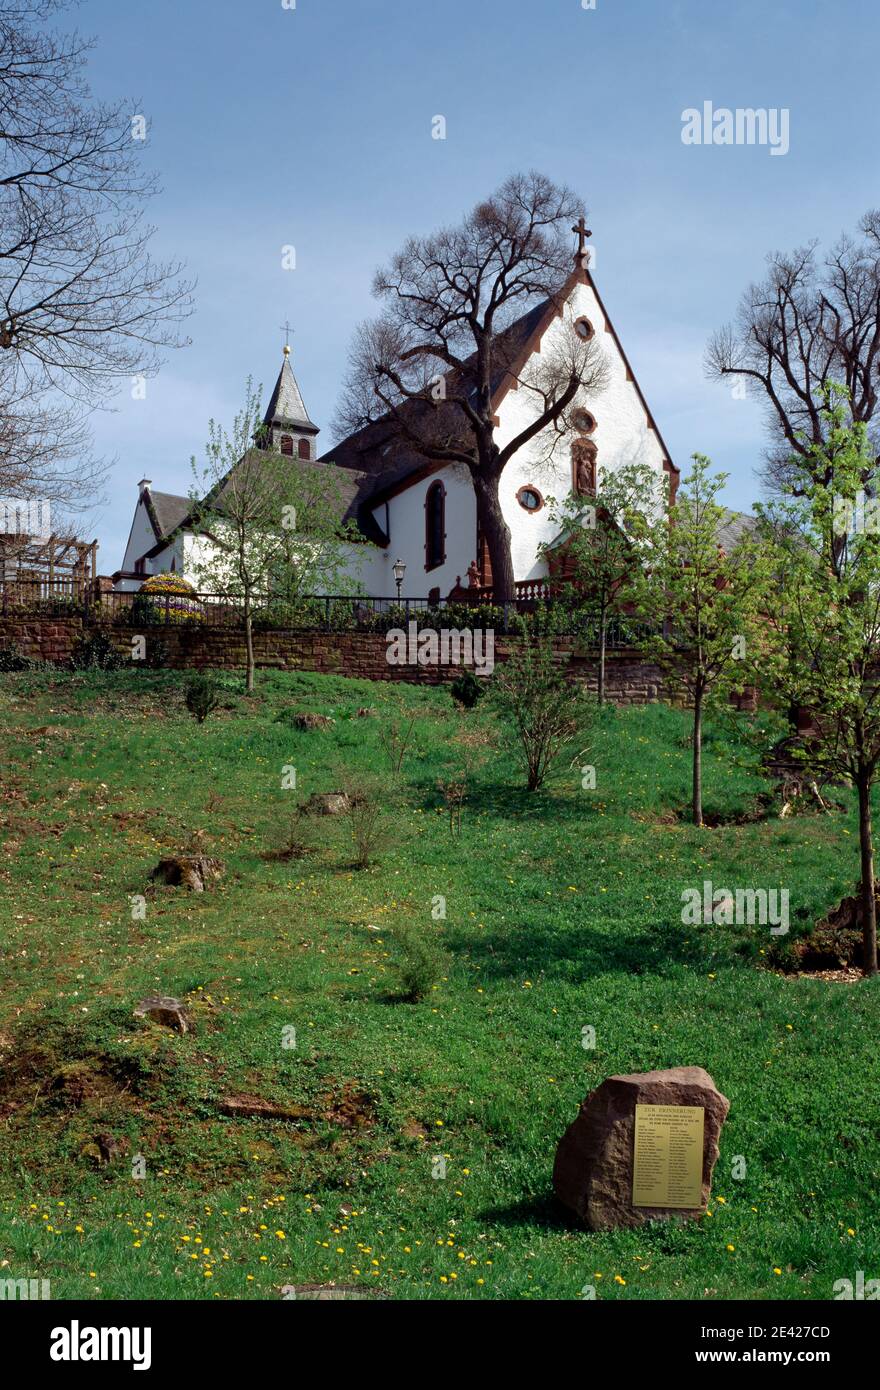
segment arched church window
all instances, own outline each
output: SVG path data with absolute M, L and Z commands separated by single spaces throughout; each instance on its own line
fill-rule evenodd
M 291 456 L 293 455 L 293 440 L 291 436 L 287 435 L 282 435 L 280 441 L 280 451 L 282 455 Z
M 436 481 L 428 489 L 425 500 L 425 525 L 426 529 L 425 552 L 425 568 L 430 571 L 445 562 L 445 488 L 442 482 Z
M 311 456 L 310 451 L 310 444 L 308 439 L 304 438 L 300 438 L 298 442 L 298 457 L 302 460 L 309 460 Z

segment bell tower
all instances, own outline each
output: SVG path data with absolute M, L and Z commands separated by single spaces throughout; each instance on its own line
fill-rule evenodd
M 283 351 L 283 362 L 266 412 L 263 419 L 265 446 L 273 448 L 286 455 L 304 460 L 314 460 L 316 456 L 316 438 L 320 430 L 309 418 L 299 387 L 291 366 L 291 350 L 289 344 L 285 344 Z

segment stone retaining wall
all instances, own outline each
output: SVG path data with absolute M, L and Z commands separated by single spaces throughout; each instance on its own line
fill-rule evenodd
M 253 634 L 257 668 L 296 669 L 376 680 L 397 680 L 433 684 L 450 681 L 462 668 L 387 664 L 385 634 L 262 631 Z M 177 626 L 144 627 L 148 663 L 176 669 L 243 668 L 245 664 L 244 633 L 221 627 Z M 65 664 L 79 639 L 98 630 L 107 634 L 121 653 L 130 656 L 133 631 L 126 627 L 84 623 L 80 617 L 46 618 L 0 618 L 0 650 L 14 641 L 26 657 Z M 608 698 L 619 704 L 640 704 L 664 698 L 664 681 L 659 669 L 634 651 L 611 651 L 606 657 L 606 685 Z M 595 691 L 599 668 L 594 654 L 573 638 L 556 638 L 554 648 L 570 675 Z M 520 639 L 496 636 L 495 661 L 501 662 L 520 645 Z

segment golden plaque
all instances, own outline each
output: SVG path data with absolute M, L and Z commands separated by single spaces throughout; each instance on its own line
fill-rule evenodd
M 635 1127 L 633 1173 L 633 1206 L 664 1208 L 695 1209 L 702 1207 L 704 1107 L 637 1104 L 635 1108 Z

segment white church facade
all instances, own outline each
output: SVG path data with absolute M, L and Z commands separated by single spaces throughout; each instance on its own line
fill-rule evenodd
M 605 384 L 594 400 L 586 399 L 571 413 L 572 427 L 547 460 L 546 442 L 538 435 L 511 458 L 500 481 L 500 503 L 510 531 L 514 576 L 519 586 L 544 578 L 548 569 L 541 547 L 558 539 L 559 526 L 548 498 L 560 505 L 571 492 L 587 494 L 595 487 L 597 469 L 614 470 L 631 462 L 646 465 L 659 476 L 667 473 L 674 493 L 679 476 L 587 266 L 580 263 L 557 298 L 538 305 L 512 327 L 523 338 L 518 361 L 502 376 L 493 398 L 497 442 L 501 448 L 524 429 L 536 408 L 534 394 L 517 385 L 541 353 L 552 353 L 565 333 L 594 338 L 606 361 Z M 395 456 L 389 463 L 380 428 L 368 426 L 319 456 L 317 449 L 318 427 L 309 418 L 287 350 L 264 420 L 273 445 L 296 466 L 300 460 L 334 469 L 346 521 L 353 522 L 362 540 L 347 547 L 347 573 L 365 595 L 383 599 L 396 595 L 394 566 L 405 565 L 401 594 L 405 598 L 444 598 L 458 586 L 492 586 L 488 555 L 479 533 L 475 493 L 466 467 Z M 206 543 L 188 528 L 191 498 L 155 491 L 148 479 L 142 479 L 123 564 L 113 577 L 115 589 L 136 590 L 147 576 L 170 571 L 192 579 L 196 549 Z

